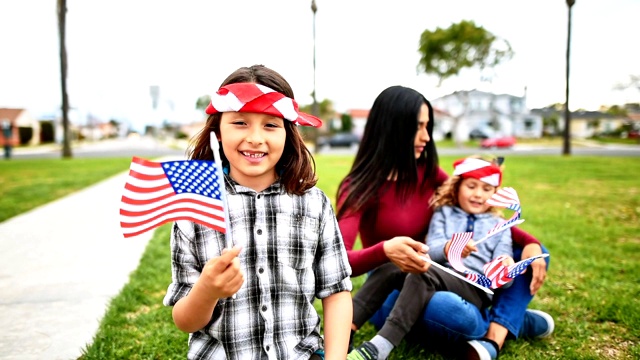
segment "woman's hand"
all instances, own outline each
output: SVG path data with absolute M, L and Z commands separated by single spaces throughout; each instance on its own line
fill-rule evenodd
M 531 295 L 535 295 L 544 283 L 546 278 L 546 262 L 544 258 L 540 258 L 533 261 L 530 265 L 532 272 L 532 279 L 530 285 L 530 289 Z M 540 245 L 535 243 L 526 245 L 523 249 L 521 257 L 523 259 L 542 254 L 542 249 Z
M 427 253 L 429 249 L 426 244 L 416 241 L 409 237 L 399 236 L 386 241 L 385 241 L 383 246 L 386 255 L 392 263 L 393 263 L 404 272 L 413 273 L 419 273 L 426 272 L 430 266 L 429 262 L 425 259 L 429 259 Z

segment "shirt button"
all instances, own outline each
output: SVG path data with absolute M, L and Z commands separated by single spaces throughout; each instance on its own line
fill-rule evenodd
M 258 229 L 257 232 L 258 235 L 261 235 L 262 234 L 262 230 L 260 229 Z
M 261 275 L 264 271 L 264 269 L 263 268 L 259 268 L 259 272 Z
M 270 346 L 268 344 L 266 347 L 266 351 L 269 351 L 270 350 Z
M 260 193 L 258 196 L 257 194 L 257 199 L 260 199 L 261 197 Z
M 261 309 L 264 313 L 267 309 L 267 306 L 265 305 L 263 305 Z

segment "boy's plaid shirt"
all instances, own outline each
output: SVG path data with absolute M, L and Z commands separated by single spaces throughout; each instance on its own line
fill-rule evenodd
M 323 348 L 323 341 L 320 335 L 320 318 L 314 307 L 314 298 L 324 298 L 340 291 L 351 291 L 351 271 L 338 225 L 329 198 L 315 186 L 302 196 L 290 195 L 277 182 L 260 193 L 231 181 L 231 186 L 227 185 L 229 215 L 234 243 L 243 247 L 239 256 L 245 281 L 235 298 L 219 299 L 210 322 L 204 329 L 190 335 L 188 359 L 307 359 L 317 350 Z M 224 234 L 191 222 L 179 221 L 173 225 L 171 241 L 172 255 L 172 281 L 164 300 L 165 305 L 171 306 L 188 293 L 198 278 L 203 267 L 210 258 L 220 255 L 225 246 Z

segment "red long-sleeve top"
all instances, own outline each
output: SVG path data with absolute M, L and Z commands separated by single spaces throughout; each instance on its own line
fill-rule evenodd
M 378 203 L 376 207 L 366 207 L 357 212 L 350 212 L 339 220 L 339 225 L 343 238 L 352 270 L 352 276 L 359 276 L 389 261 L 383 249 L 384 241 L 389 240 L 397 236 L 405 236 L 424 243 L 433 212 L 428 203 L 435 191 L 448 177 L 447 173 L 439 167 L 436 179 L 429 179 L 423 191 L 415 191 L 403 204 L 396 195 L 395 181 L 388 181 L 384 190 L 379 193 Z M 520 229 L 512 227 L 512 236 L 513 242 L 522 246 L 532 243 L 540 244 L 536 238 Z M 353 249 L 358 233 L 362 244 L 362 249 L 355 250 Z M 422 173 L 419 169 L 418 187 L 422 182 Z M 338 203 L 342 203 L 348 194 L 343 193 Z

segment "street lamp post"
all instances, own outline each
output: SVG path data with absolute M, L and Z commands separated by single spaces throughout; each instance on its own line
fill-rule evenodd
M 568 7 L 568 24 L 567 37 L 566 60 L 566 79 L 565 98 L 564 115 L 565 119 L 563 148 L 563 155 L 570 155 L 571 151 L 570 140 L 570 120 L 571 116 L 569 108 L 569 87 L 570 53 L 571 29 L 571 11 L 572 7 L 575 3 L 575 0 L 565 0 Z
M 316 23 L 315 19 L 316 19 L 317 6 L 315 0 L 312 0 L 311 4 L 311 8 L 313 15 L 313 82 L 312 101 L 313 99 L 312 108 L 312 114 L 317 117 L 319 117 L 319 112 L 317 100 L 316 95 Z M 318 153 L 318 129 L 314 128 L 312 132 L 313 134 L 314 152 Z

